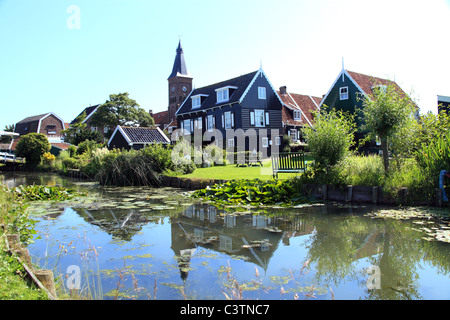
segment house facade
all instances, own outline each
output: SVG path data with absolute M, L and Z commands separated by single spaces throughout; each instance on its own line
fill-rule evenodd
M 141 149 L 150 144 L 160 143 L 165 145 L 170 144 L 170 139 L 164 134 L 160 128 L 156 127 L 137 127 L 117 126 L 107 144 L 109 149 L 125 149 L 129 150 L 132 149 L 137 150 Z
M 368 133 L 360 128 L 365 123 L 357 111 L 363 109 L 363 99 L 371 97 L 375 88 L 382 88 L 391 85 L 400 93 L 406 96 L 406 94 L 396 82 L 389 80 L 342 69 L 338 76 L 322 100 L 319 106 L 322 108 L 326 106 L 333 109 L 340 110 L 356 115 L 355 119 L 358 130 L 355 135 L 355 140 L 358 141 L 363 138 Z M 366 143 L 363 147 L 359 148 L 361 152 L 379 152 L 379 144 L 374 141 Z M 418 117 L 418 107 L 415 116 Z
M 60 132 L 65 129 L 65 124 L 63 120 L 53 112 L 43 114 L 29 117 L 28 117 L 16 123 L 15 127 L 14 132 L 19 134 L 21 136 L 25 135 L 29 133 L 40 133 L 46 135 L 49 141 L 60 142 L 64 142 L 64 135 Z
M 288 92 L 286 86 L 282 86 L 277 93 L 283 102 L 282 119 L 284 130 L 284 134 L 288 135 L 294 143 L 300 143 L 305 141 L 302 135 L 302 128 L 307 127 L 313 127 L 314 121 L 314 112 L 319 111 L 320 109 L 321 98 L 307 95 L 292 93 Z
M 219 146 L 228 150 L 245 151 L 258 151 L 265 155 L 269 156 L 274 146 L 281 148 L 281 138 L 283 134 L 282 113 L 283 103 L 262 69 L 231 79 L 207 86 L 194 89 L 187 97 L 176 113 L 178 126 L 183 134 L 192 135 L 197 134 L 203 137 L 203 144 L 208 144 L 213 141 Z

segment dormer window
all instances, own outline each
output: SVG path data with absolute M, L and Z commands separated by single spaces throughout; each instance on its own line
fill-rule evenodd
M 192 108 L 199 108 L 201 105 L 201 97 L 199 96 L 194 96 L 196 97 L 192 97 Z
M 208 95 L 201 94 L 197 94 L 199 95 L 192 96 L 192 109 L 200 108 L 203 102 L 207 96 Z
M 299 110 L 294 110 L 293 112 L 294 120 L 298 121 L 302 120 L 301 119 L 302 112 Z
M 229 99 L 231 95 L 237 88 L 237 87 L 232 86 L 229 86 L 221 88 L 214 90 L 216 91 L 217 103 L 223 102 L 227 102 Z M 232 90 L 232 91 L 230 95 L 230 90 Z

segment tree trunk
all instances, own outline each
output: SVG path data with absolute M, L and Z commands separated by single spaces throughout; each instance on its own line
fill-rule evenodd
M 383 160 L 384 164 L 385 174 L 387 174 L 389 169 L 389 157 L 388 150 L 387 139 L 386 137 L 382 137 L 381 140 L 381 147 L 383 154 Z

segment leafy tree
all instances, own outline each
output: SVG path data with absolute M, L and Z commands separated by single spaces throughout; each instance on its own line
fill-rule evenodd
M 355 126 L 353 116 L 345 114 L 341 111 L 332 110 L 326 111 L 329 107 L 325 106 L 321 112 L 316 115 L 314 128 L 307 127 L 303 131 L 305 135 L 308 146 L 313 155 L 315 162 L 315 167 L 320 170 L 328 171 L 340 161 L 348 155 L 354 142 L 353 136 L 356 129 Z
M 1 136 L 0 139 L 0 143 L 10 143 L 12 139 L 12 137 L 11 136 Z M 4 131 L 9 132 L 14 132 L 14 124 L 10 124 L 12 125 L 6 125 Z
M 137 127 L 139 126 L 144 127 L 154 125 L 154 119 L 144 109 L 140 108 L 138 103 L 134 99 L 129 98 L 128 93 L 121 93 L 117 94 L 111 94 L 110 99 L 100 106 L 92 117 L 91 124 L 97 126 L 107 126 L 114 129 L 117 125 Z
M 15 153 L 19 157 L 25 157 L 28 165 L 35 166 L 40 163 L 42 156 L 52 148 L 47 138 L 44 134 L 36 133 L 29 133 L 29 134 L 22 136 L 17 144 Z
M 363 128 L 369 132 L 369 137 L 373 139 L 377 137 L 381 140 L 381 148 L 383 152 L 383 161 L 386 175 L 388 173 L 389 167 L 389 159 L 388 140 L 407 122 L 408 118 L 412 117 L 415 111 L 415 106 L 409 97 L 402 93 L 393 85 L 390 84 L 384 87 L 374 88 L 373 93 L 370 97 L 366 97 L 362 98 L 363 103 L 363 107 L 360 111 L 362 115 L 364 123 Z
M 66 134 L 67 140 L 70 143 L 74 145 L 78 145 L 82 142 L 88 140 L 93 140 L 99 143 L 103 143 L 103 137 L 101 133 L 97 131 L 93 131 L 86 128 L 87 124 L 83 123 L 86 117 L 86 113 L 84 112 L 76 118 L 73 124 L 71 124 L 69 128 L 61 131 L 62 133 Z

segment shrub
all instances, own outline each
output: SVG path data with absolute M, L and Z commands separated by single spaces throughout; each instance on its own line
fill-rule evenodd
M 315 117 L 316 121 L 314 129 L 309 127 L 305 128 L 304 131 L 309 148 L 315 161 L 315 170 L 329 172 L 333 167 L 347 156 L 350 152 L 350 148 L 353 144 L 353 135 L 355 131 L 355 127 L 353 117 L 345 114 L 340 111 L 330 110 L 329 112 L 323 111 Z
M 25 157 L 26 159 L 27 165 L 34 166 L 38 165 L 41 161 L 41 157 L 50 150 L 51 146 L 46 136 L 42 134 L 38 133 L 30 133 L 22 137 L 21 137 L 16 147 L 16 155 L 19 157 Z
M 67 158 L 62 160 L 62 164 L 63 168 L 67 170 L 68 169 L 80 169 L 81 165 L 79 161 L 77 159 L 73 158 Z
M 44 153 L 42 157 L 42 161 L 45 163 L 43 164 L 50 165 L 55 161 L 56 157 L 52 154 L 49 152 L 45 152 L 47 153 Z
M 93 140 L 85 140 L 78 145 L 78 148 L 76 154 L 79 155 L 86 153 L 90 156 L 91 152 L 103 146 L 104 145 Z

